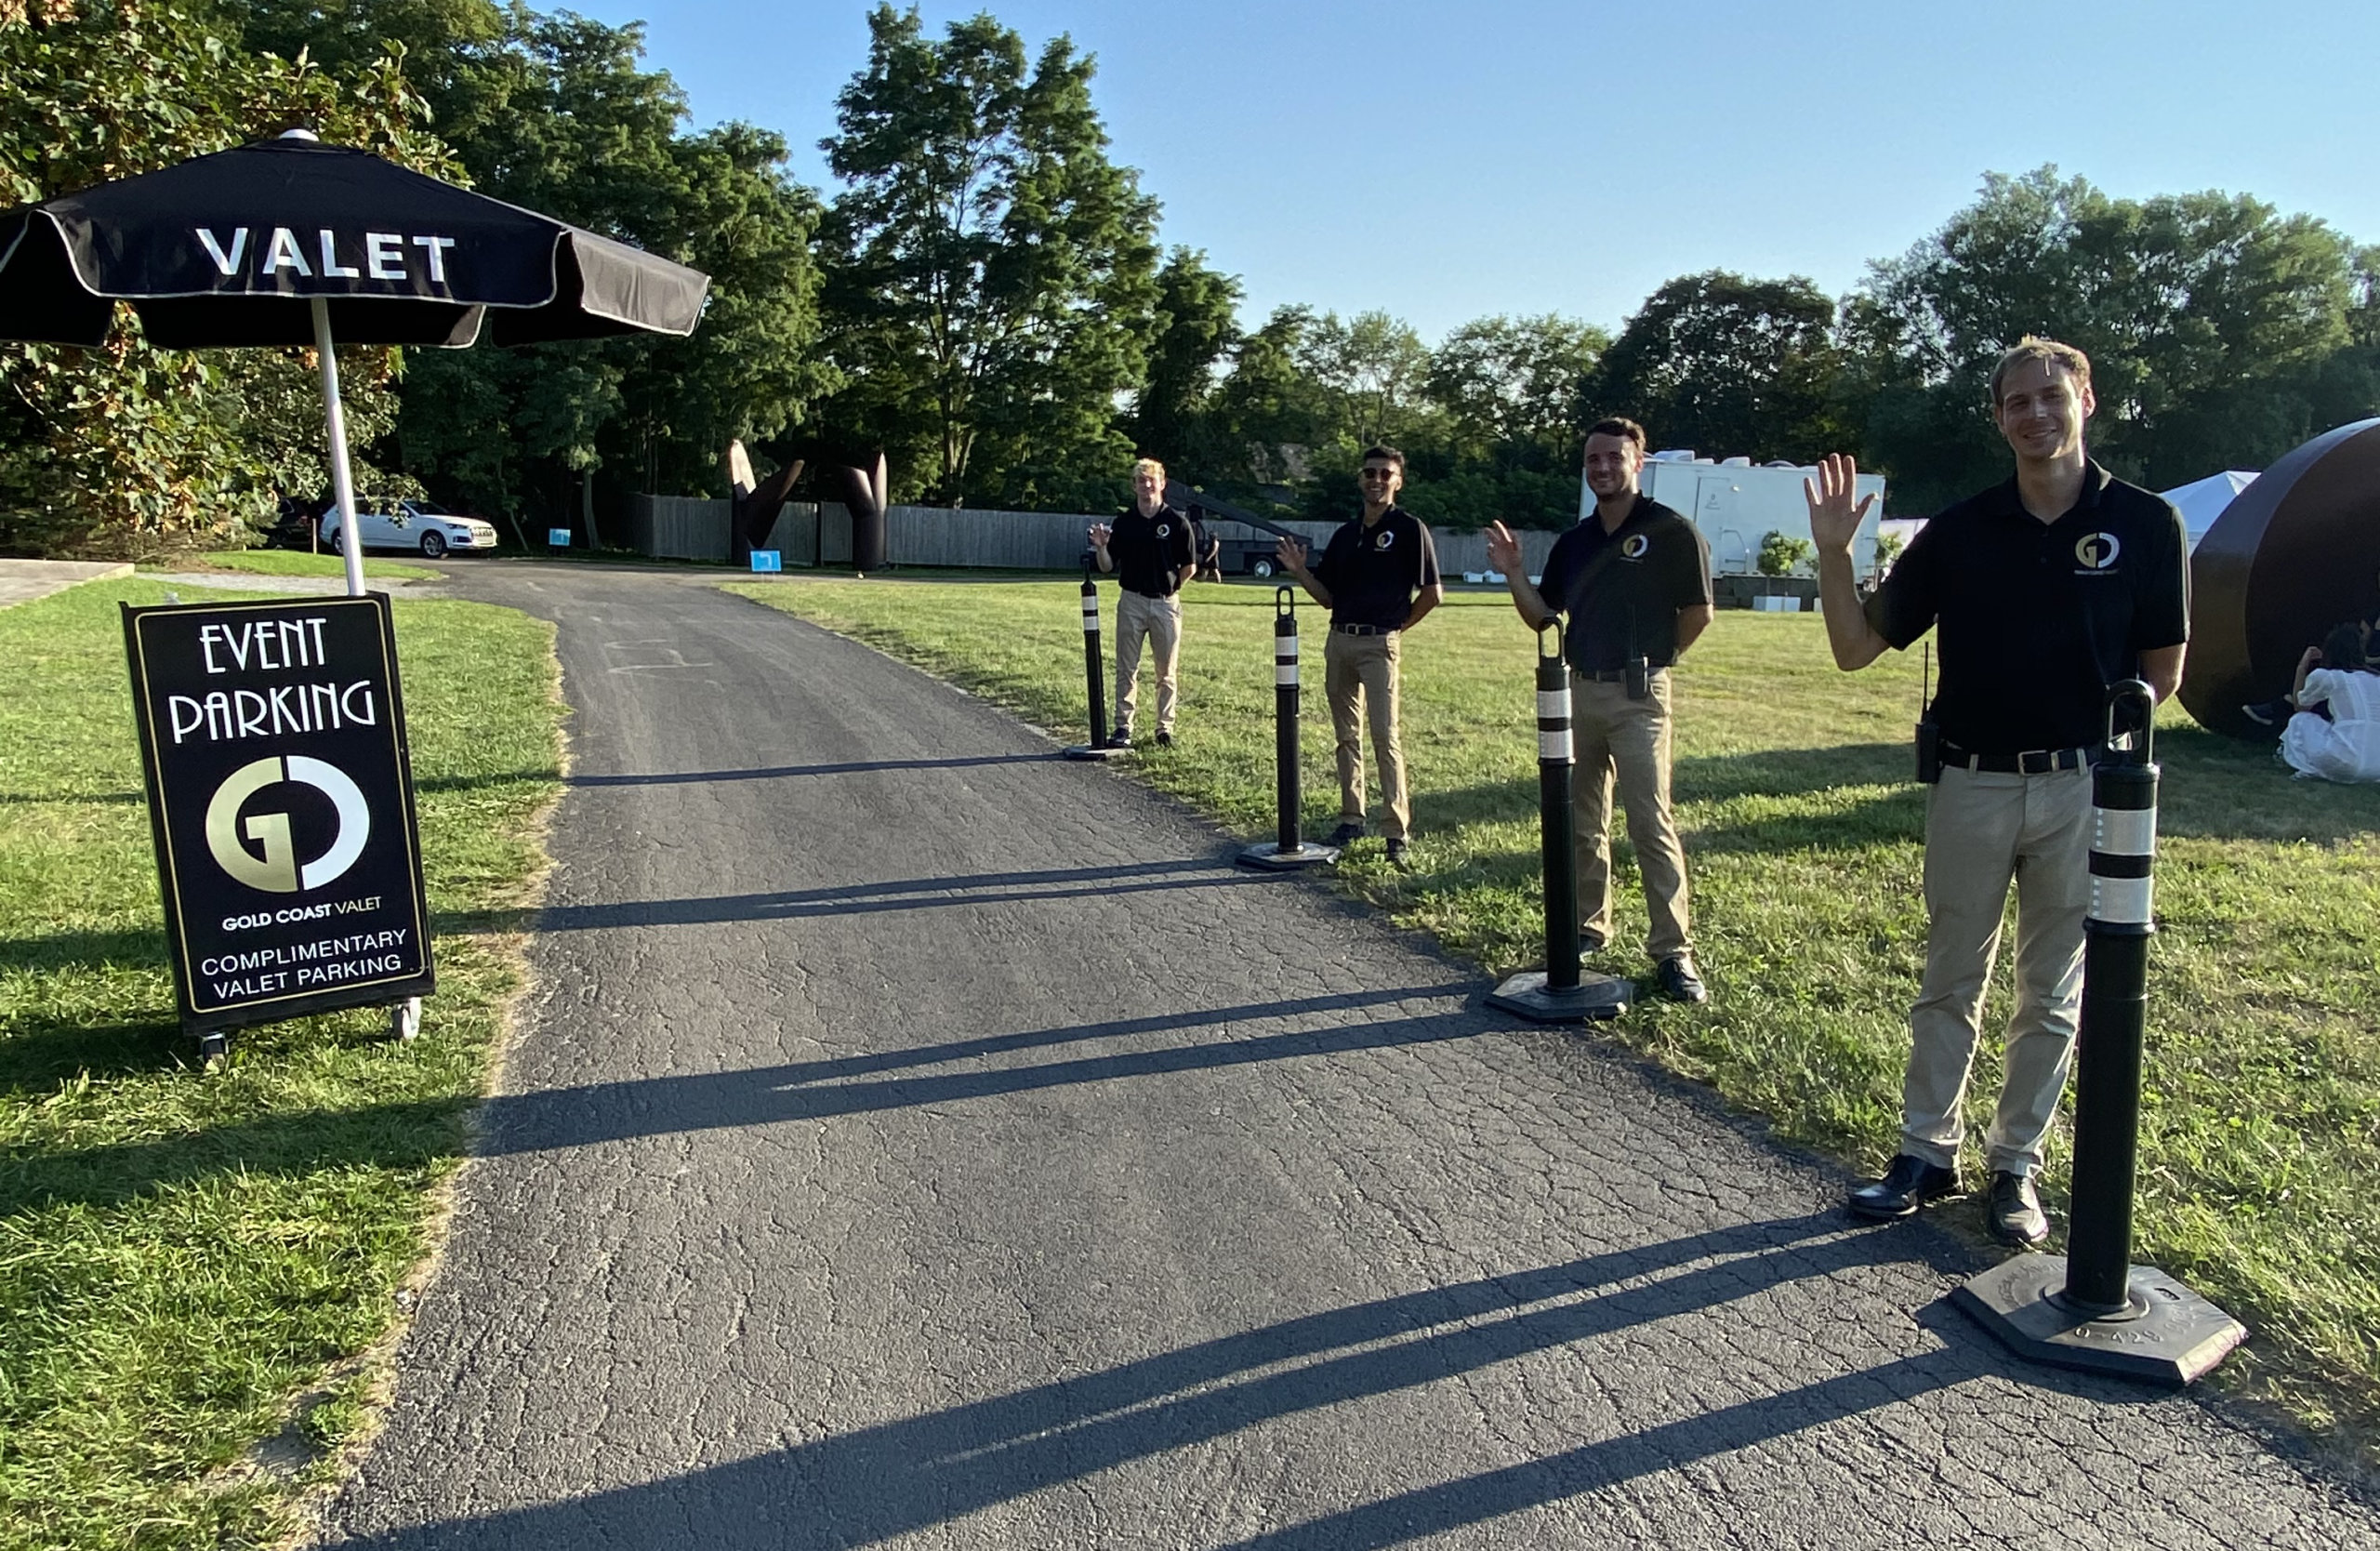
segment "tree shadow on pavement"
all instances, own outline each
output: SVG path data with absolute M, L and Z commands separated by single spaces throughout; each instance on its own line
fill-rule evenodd
M 759 1068 L 667 1076 L 494 1096 L 482 1105 L 476 1155 L 497 1156 L 596 1145 L 628 1139 L 800 1121 L 1117 1080 L 1150 1077 L 1449 1041 L 1505 1032 L 1502 1026 L 1466 1010 L 1376 1021 L 1360 1016 L 1368 1006 L 1465 994 L 1476 987 L 1460 985 L 1402 988 L 1212 1009 L 972 1039 L 921 1049 Z M 428 1101 L 333 1113 L 296 1111 L 157 1141 L 116 1145 L 19 1160 L 0 1173 L 0 1217 L 69 1202 L 108 1204 L 167 1185 L 231 1173 L 298 1174 L 361 1164 L 416 1166 L 460 1147 L 460 1129 L 449 1131 L 455 1149 L 424 1143 L 422 1119 L 463 1114 L 461 1101 Z M 1198 1039 L 1038 1064 L 984 1065 L 982 1057 L 1087 1042 L 1327 1015 L 1355 1013 L 1355 1021 L 1232 1038 Z M 944 1062 L 967 1063 L 952 1071 L 858 1081 L 836 1080 L 854 1074 Z
M 1187 888 L 1248 886 L 1281 882 L 1286 874 L 1242 870 L 1214 859 L 1182 859 L 1092 868 L 928 878 L 696 898 L 552 906 L 535 913 L 532 923 L 539 932 L 552 932 L 788 920 L 960 906 L 1012 904 Z
M 941 759 L 910 759 L 745 769 L 657 774 L 573 774 L 562 777 L 564 785 L 575 788 L 650 786 L 811 777 L 893 771 L 954 769 L 1031 762 L 1054 762 L 1063 757 L 1056 749 L 1041 751 Z
M 1789 1283 L 1816 1284 L 1909 1254 L 1937 1236 L 1853 1232 L 1832 1213 L 1756 1223 L 1317 1313 L 1002 1396 L 822 1438 L 774 1453 L 558 1502 L 335 1542 L 375 1551 L 491 1547 L 555 1551 L 592 1544 L 665 1544 L 693 1531 L 714 1551 L 879 1544 L 1142 1459 L 1212 1442 L 1264 1425 L 1426 1386 L 1661 1321 L 1694 1318 L 1784 1318 L 1758 1301 Z M 2004 1371 L 1997 1347 L 1936 1306 L 1917 1316 L 1936 1337 L 1918 1354 L 1858 1367 L 1775 1329 L 1771 1372 L 1821 1375 L 1795 1387 L 1770 1387 L 1741 1361 L 1706 1377 L 1720 1404 L 1678 1400 L 1691 1413 L 1633 1431 L 1606 1412 L 1598 1424 L 1613 1435 L 1555 1455 L 1399 1493 L 1246 1543 L 1253 1546 L 1389 1546 L 1731 1452 Z M 1659 1346 L 1606 1341 L 1595 1352 L 1597 1384 L 1681 1396 Z

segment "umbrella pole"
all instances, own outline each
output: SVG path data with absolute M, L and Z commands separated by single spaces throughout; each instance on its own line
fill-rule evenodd
M 311 298 L 311 319 L 319 360 L 334 490 L 340 512 L 339 534 L 348 596 L 360 598 L 364 592 L 358 526 L 338 379 L 325 298 Z M 393 1037 L 407 1042 L 418 1036 L 421 1019 L 421 998 L 410 997 L 390 1006 L 390 1026 Z
M 361 597 L 364 592 L 358 526 L 337 372 L 325 298 L 317 296 L 311 298 L 311 319 L 319 360 L 334 491 L 340 514 L 339 537 L 348 595 Z

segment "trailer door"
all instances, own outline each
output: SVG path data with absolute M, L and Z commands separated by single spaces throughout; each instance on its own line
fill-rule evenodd
M 1753 569 L 1754 555 L 1749 538 L 1739 530 L 1742 517 L 1739 484 L 1731 472 L 1702 472 L 1698 479 L 1693 518 L 1710 547 L 1714 573 L 1748 572 Z

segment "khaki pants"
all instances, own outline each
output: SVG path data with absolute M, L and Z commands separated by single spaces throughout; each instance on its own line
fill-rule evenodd
M 1119 595 L 1117 621 L 1116 706 L 1115 722 L 1117 731 L 1129 731 L 1133 723 L 1137 706 L 1136 683 L 1144 641 L 1153 649 L 1157 731 L 1170 735 L 1174 728 L 1177 704 L 1177 670 L 1182 618 L 1180 595 L 1157 600 L 1125 590 Z
M 1609 823 L 1615 776 L 1651 920 L 1646 951 L 1657 961 L 1691 949 L 1689 895 L 1683 848 L 1671 814 L 1672 727 L 1671 672 L 1655 670 L 1646 699 L 1630 700 L 1623 683 L 1599 682 L 1573 672 L 1570 677 L 1575 758 L 1572 800 L 1580 929 L 1608 940 L 1611 935 Z
M 1366 814 L 1361 736 L 1367 721 L 1378 762 L 1383 817 L 1380 831 L 1385 838 L 1401 839 L 1408 835 L 1410 816 L 1399 727 L 1399 634 L 1355 635 L 1332 629 L 1325 640 L 1326 690 L 1333 722 L 1342 820 L 1361 822 Z
M 2088 769 L 2029 776 L 1946 769 L 1929 795 L 1924 871 L 1929 931 L 1923 992 L 1911 1010 L 1912 1050 L 1905 1082 L 1903 1152 L 1941 1167 L 1955 1167 L 1963 1134 L 1962 1107 L 2011 881 L 2017 894 L 2016 1002 L 2005 1036 L 2005 1078 L 1986 1147 L 1990 1169 L 2030 1174 L 2042 1167 L 2043 1141 L 2064 1088 L 2079 1018 L 2088 885 L 2091 776 Z

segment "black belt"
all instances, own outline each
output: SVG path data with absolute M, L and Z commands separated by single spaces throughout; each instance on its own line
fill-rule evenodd
M 1333 622 L 1330 628 L 1333 631 L 1357 636 L 1381 636 L 1396 634 L 1402 627 L 1383 627 L 1363 623 L 1348 623 Z
M 1627 669 L 1593 670 L 1573 668 L 1572 672 L 1581 680 L 1598 683 L 1625 683 L 1630 676 Z M 1648 673 L 1659 673 L 1666 670 L 1670 665 L 1662 664 L 1648 665 Z
M 1963 768 L 1980 773 L 2038 775 L 2088 768 L 2094 762 L 2096 750 L 2081 748 L 2067 748 L 1999 754 L 1972 752 L 1945 740 L 1938 747 L 1943 766 Z
M 1175 594 L 1170 593 L 1150 593 L 1138 590 L 1128 590 L 1137 595 L 1155 601 L 1165 601 Z

